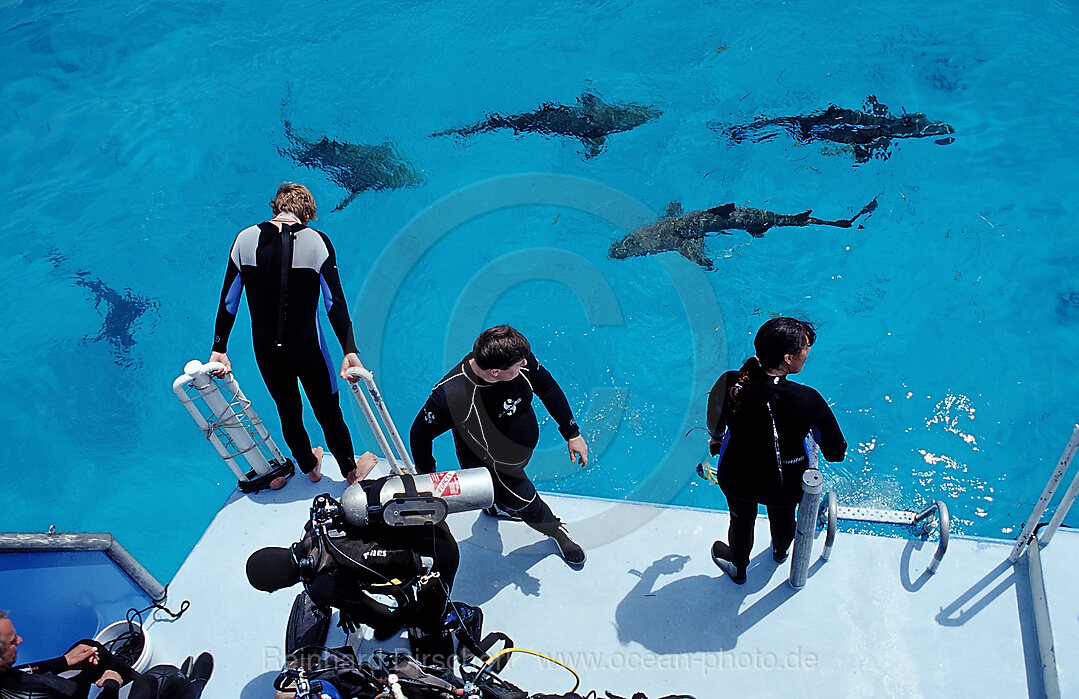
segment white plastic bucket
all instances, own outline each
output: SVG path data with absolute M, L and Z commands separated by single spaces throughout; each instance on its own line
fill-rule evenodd
M 151 640 L 149 634 L 136 622 L 129 622 L 125 620 L 110 624 L 95 636 L 94 640 L 102 644 L 106 644 L 131 630 L 143 632 L 144 645 L 141 653 L 132 667 L 137 672 L 144 672 L 150 667 L 152 654 Z

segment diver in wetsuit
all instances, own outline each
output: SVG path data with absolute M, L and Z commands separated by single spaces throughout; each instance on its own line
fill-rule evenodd
M 210 362 L 221 362 L 231 372 L 226 348 L 243 290 L 247 286 L 255 359 L 270 394 L 277 406 L 284 438 L 298 467 L 315 482 L 321 477 L 321 448 L 312 449 L 310 439 L 302 421 L 302 405 L 296 380 L 301 383 L 326 439 L 327 446 L 350 484 L 366 475 L 355 470 L 352 441 L 339 404 L 338 385 L 318 316 L 318 302 L 321 293 L 330 323 L 345 354 L 339 375 L 352 382 L 359 379 L 345 374 L 352 367 L 361 368 L 338 271 L 334 249 L 326 235 L 305 225 L 316 217 L 316 203 L 304 185 L 283 182 L 271 204 L 274 219 L 240 231 L 232 247 L 222 289 Z M 285 485 L 281 477 L 271 484 L 274 489 Z
M 351 634 L 361 623 L 371 627 L 377 639 L 386 640 L 403 627 L 407 628 L 413 655 L 423 663 L 449 666 L 454 649 L 452 636 L 443 623 L 459 560 L 458 546 L 445 523 L 402 526 L 391 526 L 381 521 L 373 521 L 364 526 L 353 526 L 337 514 L 321 523 L 314 518 L 306 526 L 304 537 L 289 548 L 269 547 L 254 552 L 247 561 L 247 577 L 254 588 L 270 593 L 303 582 L 306 594 L 320 611 L 325 624 L 311 645 L 321 645 L 325 640 L 330 608 L 339 609 L 341 626 Z M 326 496 L 318 496 L 313 514 L 321 507 L 335 512 L 340 505 Z M 382 488 L 382 481 L 361 481 L 358 486 L 376 493 Z M 393 600 L 389 605 L 371 595 L 382 595 Z M 287 636 L 304 635 L 306 630 L 290 630 Z M 361 461 L 372 456 L 369 452 L 360 457 Z
M 170 665 L 158 665 L 143 673 L 138 673 L 95 641 L 85 639 L 77 642 L 62 656 L 51 660 L 13 667 L 22 638 L 18 635 L 6 611 L 0 610 L 0 699 L 85 699 L 92 685 L 100 687 L 99 699 L 116 699 L 121 686 L 130 684 L 129 699 L 198 699 L 213 670 L 213 657 L 208 653 L 203 653 L 195 660 L 188 658 L 182 670 Z M 79 670 L 78 674 L 69 679 L 58 674 L 69 670 Z
M 809 466 L 805 438 L 811 433 L 826 460 L 836 463 L 844 459 L 847 445 L 830 407 L 816 390 L 787 380 L 787 376 L 802 370 L 816 336 L 812 323 L 781 316 L 763 323 L 754 340 L 756 355 L 747 360 L 739 371 L 726 371 L 712 387 L 708 401 L 707 423 L 712 455 L 719 455 L 718 482 L 726 497 L 730 514 L 728 542 L 716 541 L 711 549 L 714 562 L 737 584 L 744 584 L 752 547 L 758 503 L 767 507 L 774 561 L 784 562 L 795 534 L 796 506 L 802 495 L 802 476 Z
M 414 462 L 420 473 L 432 473 L 436 466 L 432 451 L 432 439 L 452 429 L 458 462 L 462 468 L 486 467 L 491 473 L 495 488 L 495 505 L 518 518 L 534 529 L 554 539 L 564 560 L 574 567 L 584 565 L 585 551 L 570 538 L 565 527 L 539 495 L 524 470 L 539 440 L 539 425 L 531 404 L 533 395 L 537 395 L 557 423 L 562 437 L 566 439 L 570 457 L 585 467 L 588 450 L 563 391 L 532 353 L 527 339 L 511 326 L 502 325 L 483 331 L 475 341 L 473 351 L 464 357 L 435 387 L 411 426 L 410 444 Z

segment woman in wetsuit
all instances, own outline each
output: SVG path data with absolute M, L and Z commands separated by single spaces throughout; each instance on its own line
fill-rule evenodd
M 707 420 L 712 454 L 719 457 L 718 480 L 727 500 L 730 513 L 728 544 L 717 540 L 712 547 L 712 559 L 737 584 L 744 584 L 751 551 L 758 503 L 767 507 L 772 541 L 772 555 L 775 562 L 784 562 L 795 533 L 795 508 L 801 497 L 802 477 L 809 465 L 805 439 L 811 433 L 826 460 L 837 463 L 845 458 L 846 443 L 831 409 L 816 390 L 787 380 L 788 375 L 801 371 L 817 335 L 812 323 L 781 316 L 765 322 L 754 339 L 756 355 L 748 359 L 739 371 L 726 371 L 714 385 L 709 395 Z

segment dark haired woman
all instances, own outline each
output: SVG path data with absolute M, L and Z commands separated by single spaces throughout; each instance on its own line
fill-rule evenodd
M 801 496 L 802 476 L 809 466 L 805 440 L 811 433 L 828 462 L 843 461 L 847 445 L 832 411 L 817 390 L 789 381 L 786 376 L 801 371 L 816 337 L 812 323 L 782 316 L 763 323 L 754 340 L 756 355 L 747 360 L 739 371 L 726 371 L 715 384 L 709 394 L 707 424 L 711 439 L 711 454 L 719 456 L 718 481 L 726 497 L 730 513 L 729 544 L 717 540 L 712 547 L 713 560 L 737 584 L 744 584 L 752 547 L 758 504 L 767 506 L 774 561 L 784 562 L 795 533 L 795 508 Z

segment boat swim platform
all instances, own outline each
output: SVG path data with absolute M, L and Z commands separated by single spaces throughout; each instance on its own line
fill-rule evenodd
M 545 654 L 572 666 L 581 676 L 580 694 L 593 690 L 629 697 L 642 691 L 651 699 L 675 693 L 704 698 L 730 696 L 1015 697 L 1044 695 L 1026 571 L 1006 561 L 1014 542 L 954 536 L 936 575 L 925 573 L 937 543 L 839 532 L 829 562 L 819 560 L 824 534 L 818 533 L 808 583 L 799 591 L 788 585 L 789 565 L 772 562 L 766 517 L 758 517 L 755 546 L 746 584 L 734 586 L 710 559 L 711 542 L 726 535 L 728 516 L 725 512 L 544 494 L 589 556 L 583 570 L 571 570 L 558 555 L 555 544 L 525 525 L 472 512 L 449 515 L 449 523 L 462 553 L 452 599 L 483 607 L 485 632 L 504 631 L 517 646 Z M 190 609 L 176 622 L 159 611 L 148 625 L 156 663 L 180 664 L 185 657 L 209 648 L 217 662 L 203 699 L 271 698 L 272 683 L 283 663 L 285 626 L 299 586 L 269 594 L 253 590 L 246 581 L 245 564 L 250 553 L 264 546 L 287 546 L 300 538 L 312 498 L 325 491 L 338 498 L 345 487 L 330 456 L 325 457 L 323 480 L 315 485 L 298 473 L 284 489 L 230 497 L 170 583 L 167 604 L 173 609 L 190 599 Z M 1079 533 L 1064 530 L 1041 552 L 1063 696 L 1079 696 Z M 563 667 L 531 655 L 515 654 L 501 676 L 531 693 L 564 693 L 574 679 Z M 361 660 L 378 647 L 408 649 L 405 635 L 379 643 L 368 637 L 348 639 L 332 626 L 327 646 L 354 645 Z

